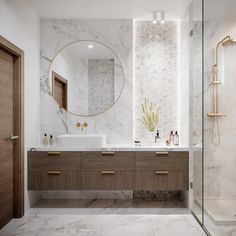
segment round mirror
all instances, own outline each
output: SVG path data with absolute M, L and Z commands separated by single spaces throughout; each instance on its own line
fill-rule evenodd
M 110 48 L 100 43 L 92 41 L 78 41 L 65 47 L 57 54 L 52 62 L 49 73 L 49 83 L 52 93 L 52 95 L 60 106 L 69 112 L 81 116 L 93 116 L 104 112 L 114 105 L 121 95 L 124 84 L 124 73 L 122 65 L 119 59 Z

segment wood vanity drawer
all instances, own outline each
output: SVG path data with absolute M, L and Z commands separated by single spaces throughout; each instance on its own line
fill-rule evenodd
M 187 171 L 188 169 L 188 152 L 136 152 L 136 156 L 135 165 L 136 170 L 157 170 L 155 169 L 162 170 L 166 170 L 171 171 L 169 170 L 183 171 Z
M 49 167 L 42 170 L 29 170 L 28 175 L 28 189 L 31 190 L 72 190 L 81 189 L 82 187 L 82 175 L 81 171 L 77 168 L 61 168 L 61 166 L 55 166 L 53 167 Z
M 76 166 L 80 168 L 81 168 L 81 153 L 79 152 L 29 152 L 28 159 L 28 166 L 30 170 L 34 169 L 38 170 L 39 169 L 43 169 L 48 167 L 59 166 Z
M 130 190 L 134 189 L 134 171 L 124 171 L 110 170 L 106 170 L 102 171 L 102 170 L 97 171 L 93 170 L 87 170 L 89 171 L 84 171 L 82 172 L 83 184 L 82 188 L 85 190 Z
M 157 170 L 155 171 L 136 171 L 135 174 L 135 189 L 138 190 L 188 190 L 188 172 L 186 171 L 169 171 Z
M 134 170 L 134 163 L 135 159 L 134 156 L 134 152 L 83 152 L 82 155 L 82 163 L 83 169 L 98 170 L 111 170 L 109 169 L 116 170 Z

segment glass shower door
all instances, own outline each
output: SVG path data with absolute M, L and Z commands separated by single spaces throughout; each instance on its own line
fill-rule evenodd
M 190 49 L 190 77 L 190 143 L 190 165 L 192 168 L 192 177 L 190 174 L 190 186 L 192 189 L 190 192 L 190 200 L 192 196 L 192 211 L 195 216 L 200 224 L 203 224 L 203 209 L 204 205 L 203 198 L 203 140 L 202 136 L 203 124 L 203 82 L 202 84 L 203 78 L 203 11 L 202 0 L 193 0 L 189 10 L 190 14 L 190 37 L 189 41 Z

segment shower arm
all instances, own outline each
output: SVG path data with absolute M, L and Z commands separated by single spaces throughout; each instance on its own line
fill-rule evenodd
M 218 52 L 219 46 L 225 42 L 226 41 L 231 41 L 231 37 L 229 36 L 227 36 L 224 38 L 219 42 L 218 43 L 216 47 L 216 61 L 214 62 L 216 62 L 215 66 L 218 66 Z

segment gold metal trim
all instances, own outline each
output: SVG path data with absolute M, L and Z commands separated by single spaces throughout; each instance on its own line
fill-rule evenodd
M 48 173 L 47 171 L 48 175 L 60 175 L 61 173 L 61 171 L 48 171 Z
M 62 153 L 60 152 L 48 152 L 48 155 L 60 155 Z
M 115 174 L 115 171 L 101 171 L 101 174 Z
M 227 116 L 225 114 L 221 113 L 207 113 L 207 116 L 210 117 L 218 117 Z
M 50 68 L 49 66 L 48 78 L 48 82 L 49 86 L 48 91 L 49 89 L 48 94 L 54 98 L 53 95 L 52 90 L 50 87 L 50 80 L 49 82 L 51 67 L 52 69 L 52 64 L 55 59 L 59 53 L 65 49 L 67 47 L 75 43 L 80 42 L 92 42 L 97 43 L 102 45 L 108 49 L 113 53 L 120 64 L 122 69 L 123 75 L 123 81 L 121 89 L 121 91 L 118 97 L 115 101 L 110 107 L 103 111 L 102 112 L 90 115 L 80 115 L 69 111 L 64 109 L 65 108 L 60 107 L 59 103 L 58 105 L 59 107 L 70 114 L 81 117 L 92 117 L 100 115 L 104 113 L 110 109 L 117 103 L 121 96 L 124 89 L 125 83 L 125 74 L 123 64 L 122 64 L 120 59 L 113 49 L 105 44 L 98 41 L 92 40 L 77 40 L 72 42 L 68 44 L 67 44 L 58 51 L 55 55 L 51 61 Z M 56 101 L 55 98 L 54 100 Z
M 167 171 L 156 171 L 155 174 L 160 175 L 164 174 L 165 175 L 169 174 L 169 172 Z
M 215 85 L 219 85 L 223 83 L 219 81 L 218 81 L 213 81 L 212 84 Z
M 106 151 L 101 153 L 103 154 L 101 155 L 114 155 L 115 153 L 116 152 Z
M 161 152 L 156 152 L 156 155 L 168 155 L 170 153 L 168 151 L 165 151 Z

